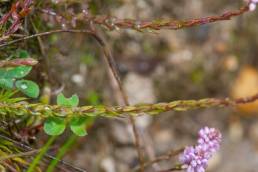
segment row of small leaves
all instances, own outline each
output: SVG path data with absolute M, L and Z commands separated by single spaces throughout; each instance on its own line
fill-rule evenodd
M 53 116 L 46 118 L 44 125 L 44 131 L 49 135 L 60 135 L 64 132 L 67 125 L 69 125 L 72 132 L 78 136 L 83 136 L 87 135 L 86 127 L 92 124 L 94 120 L 94 117 L 89 117 L 75 116 L 70 119 L 59 117 Z M 63 94 L 59 94 L 57 97 L 57 104 L 61 106 L 71 107 L 77 107 L 79 103 L 79 99 L 77 95 L 73 95 L 72 97 L 68 98 L 66 98 Z

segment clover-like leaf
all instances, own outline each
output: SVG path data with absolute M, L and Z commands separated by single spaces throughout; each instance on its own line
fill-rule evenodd
M 17 88 L 19 90 L 25 94 L 26 95 L 32 98 L 37 98 L 39 95 L 39 88 L 37 84 L 32 81 L 26 80 L 20 80 L 16 81 L 15 85 Z
M 72 132 L 78 136 L 85 136 L 87 135 L 86 126 L 87 118 L 85 117 L 73 117 L 70 122 L 70 128 Z
M 14 85 L 14 79 L 10 78 L 0 78 L 0 87 L 6 89 L 12 89 Z
M 65 120 L 63 118 L 57 117 L 51 117 L 47 118 L 44 124 L 44 130 L 46 133 L 46 134 L 54 136 L 62 134 L 64 131 L 66 126 L 65 124 Z
M 73 95 L 72 97 L 68 98 L 66 98 L 62 93 L 58 95 L 57 98 L 57 104 L 63 106 L 74 107 L 78 106 L 79 102 L 79 99 L 77 95 Z
M 28 75 L 32 68 L 31 66 L 20 66 L 7 70 L 6 71 L 4 77 L 7 78 L 15 78 L 17 79 L 25 77 L 27 75 Z

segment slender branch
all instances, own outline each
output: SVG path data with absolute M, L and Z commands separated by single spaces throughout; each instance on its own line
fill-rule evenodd
M 123 102 L 123 105 L 129 106 L 129 103 L 128 98 L 123 88 L 120 77 L 118 73 L 118 72 L 115 61 L 107 45 L 103 39 L 104 38 L 101 38 L 99 34 L 95 31 L 93 35 L 94 37 L 99 43 L 103 51 L 106 62 L 111 70 L 112 72 L 112 74 L 119 88 L 119 90 L 121 94 Z M 145 171 L 144 170 L 143 163 L 144 165 L 144 156 L 141 147 L 140 143 L 139 134 L 137 130 L 137 126 L 136 126 L 134 117 L 133 116 L 129 116 L 130 123 L 133 129 L 135 144 L 137 151 L 138 157 L 139 159 L 141 172 Z
M 26 115 L 39 116 L 43 119 L 52 116 L 60 116 L 61 113 L 63 118 L 70 118 L 74 116 L 96 116 L 111 117 L 115 117 L 123 115 L 137 116 L 140 114 L 145 113 L 151 115 L 155 115 L 163 112 L 172 111 L 184 111 L 201 108 L 222 107 L 229 106 L 233 106 L 250 103 L 254 102 L 258 100 L 258 93 L 256 95 L 249 97 L 237 99 L 233 100 L 228 98 L 222 99 L 209 98 L 196 100 L 182 100 L 174 101 L 166 103 L 148 104 L 142 104 L 127 106 L 89 106 L 75 107 L 71 108 L 63 106 L 55 105 L 49 105 L 38 103 L 33 104 L 24 101 L 12 104 L 8 103 L 0 102 L 0 109 L 1 115 L 8 115 L 8 112 L 12 112 L 12 114 L 17 116 Z
M 8 46 L 12 44 L 27 40 L 38 37 L 45 36 L 57 33 L 80 33 L 93 34 L 92 31 L 88 30 L 72 29 L 58 29 L 60 30 L 55 30 L 44 32 L 38 33 L 33 35 L 27 36 L 25 36 L 21 38 L 17 39 L 1 44 L 0 43 L 0 48 L 2 48 L 6 46 Z
M 27 172 L 33 172 L 36 167 L 37 167 L 41 160 L 50 148 L 50 147 L 54 142 L 56 140 L 57 136 L 51 136 L 41 149 L 41 150 L 33 160 L 30 164 L 28 170 L 27 168 Z
M 168 160 L 182 152 L 184 149 L 183 148 L 176 150 L 172 150 L 167 153 L 167 154 L 156 157 L 154 160 L 144 163 L 144 166 L 143 164 L 144 168 L 145 168 L 159 162 L 164 160 Z M 134 170 L 138 171 L 139 169 L 139 167 L 135 167 L 137 168 Z
M 116 17 L 107 15 L 92 15 L 88 13 L 87 14 L 83 13 L 80 13 L 73 17 L 78 21 L 82 21 L 88 23 L 92 23 L 98 25 L 103 26 L 109 30 L 130 29 L 136 30 L 138 31 L 142 31 L 146 29 L 153 30 L 159 30 L 164 29 L 175 30 L 207 24 L 216 22 L 229 20 L 234 17 L 239 16 L 249 11 L 249 3 L 248 3 L 237 10 L 227 11 L 219 15 L 197 18 L 185 20 L 165 19 L 144 20 L 126 19 L 120 19 Z M 39 11 L 49 15 L 55 16 L 56 17 L 65 19 L 64 17 L 52 11 L 47 10 L 43 9 L 39 9 Z

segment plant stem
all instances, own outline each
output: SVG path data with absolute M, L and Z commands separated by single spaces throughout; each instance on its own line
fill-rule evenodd
M 39 163 L 42 158 L 43 158 L 44 154 L 46 154 L 46 153 L 51 145 L 55 140 L 57 137 L 58 136 L 53 136 L 49 138 L 47 142 L 43 147 L 39 153 L 34 159 L 26 172 L 34 172 L 34 170 Z
M 55 168 L 55 167 L 61 159 L 69 149 L 76 141 L 78 137 L 79 136 L 77 136 L 73 134 L 73 135 L 68 138 L 68 139 L 60 149 L 57 154 L 55 158 L 57 159 L 53 159 L 50 163 L 50 164 L 47 169 L 46 172 L 53 172 Z

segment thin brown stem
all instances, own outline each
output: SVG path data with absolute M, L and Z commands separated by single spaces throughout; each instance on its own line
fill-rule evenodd
M 86 15 L 82 13 L 77 14 L 76 17 L 78 21 L 83 21 L 87 23 L 92 23 L 96 25 L 102 26 L 108 29 L 109 30 L 130 29 L 140 31 L 142 31 L 146 29 L 153 30 L 159 30 L 163 29 L 176 30 L 184 28 L 192 27 L 196 26 L 203 25 L 220 21 L 225 21 L 229 20 L 233 17 L 239 16 L 249 11 L 249 4 L 247 4 L 236 10 L 227 11 L 219 15 L 210 16 L 198 18 L 184 20 L 166 19 L 143 20 L 129 19 L 120 19 L 114 16 L 104 15 L 92 15 L 88 14 Z M 49 10 L 39 9 L 40 12 L 57 17 L 61 17 L 65 19 L 64 17 L 54 12 L 49 12 Z
M 153 160 L 148 162 L 144 163 L 144 166 L 143 164 L 144 168 L 145 168 L 161 161 L 168 160 L 182 152 L 184 149 L 182 148 L 177 150 L 172 150 L 165 154 L 157 157 Z M 137 167 L 136 170 L 137 172 L 139 169 L 139 167 Z
M 123 88 L 120 77 L 118 73 L 117 67 L 114 59 L 108 47 L 103 38 L 101 38 L 99 34 L 95 31 L 95 34 L 93 34 L 94 38 L 98 41 L 101 46 L 102 47 L 106 63 L 107 63 L 117 84 L 119 88 L 120 93 L 122 97 L 123 103 L 123 105 L 129 106 L 129 103 L 128 98 Z M 144 165 L 144 156 L 142 151 L 139 136 L 139 132 L 138 134 L 136 123 L 135 125 L 135 120 L 133 116 L 129 116 L 130 123 L 132 127 L 134 135 L 135 145 L 137 149 L 137 153 L 139 158 L 140 166 L 140 171 L 143 172 L 144 170 L 143 163 Z
M 44 32 L 38 33 L 33 35 L 27 36 L 17 39 L 1 44 L 0 43 L 0 48 L 11 45 L 12 44 L 27 40 L 34 38 L 41 37 L 41 36 L 45 36 L 57 33 L 80 33 L 93 34 L 92 31 L 88 30 L 76 29 L 57 29 L 59 30 L 55 30 Z

